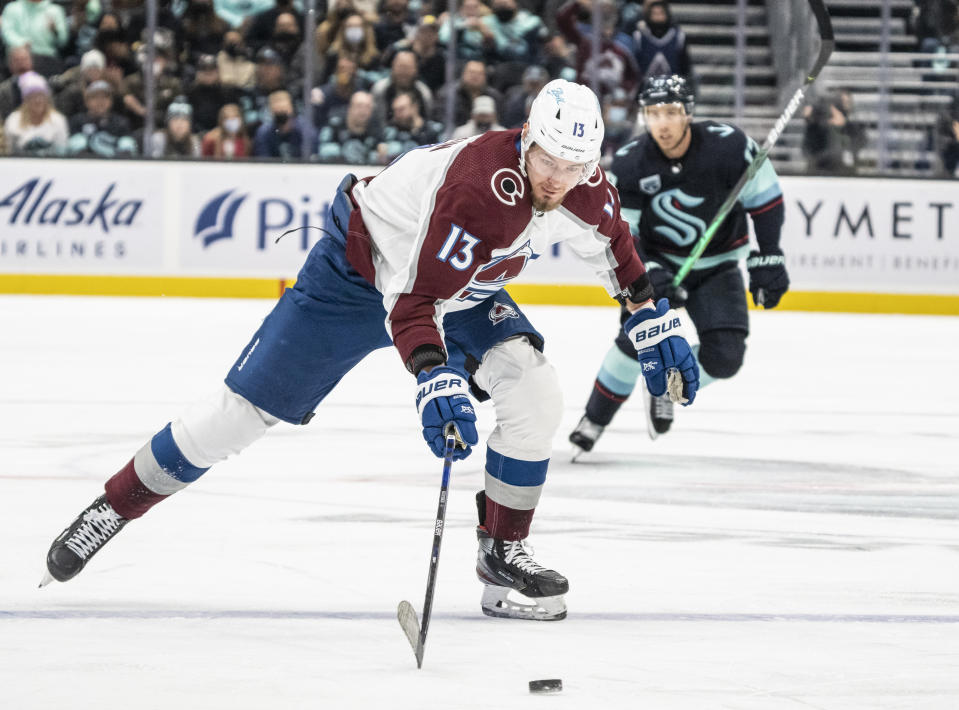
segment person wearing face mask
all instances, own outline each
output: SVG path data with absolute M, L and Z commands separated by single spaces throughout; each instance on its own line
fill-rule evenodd
M 632 138 L 637 128 L 636 116 L 630 105 L 632 102 L 629 96 L 622 90 L 618 89 L 613 91 L 610 96 L 604 104 L 604 114 L 606 130 L 603 143 L 601 165 L 606 169 L 613 161 L 614 154 Z
M 198 59 L 196 65 L 196 76 L 194 81 L 190 86 L 186 95 L 189 102 L 193 109 L 193 123 L 195 130 L 201 133 L 211 130 L 218 124 L 218 115 L 222 106 L 229 103 L 238 103 L 241 93 L 236 87 L 224 86 L 220 80 L 216 59 L 211 55 L 201 55 Z
M 287 66 L 291 66 L 294 57 L 301 43 L 301 33 L 294 14 L 285 12 L 277 15 L 273 31 L 268 46 L 275 50 L 281 57 Z
M 471 114 L 470 120 L 456 128 L 450 137 L 451 140 L 461 139 L 483 134 L 491 130 L 504 130 L 503 126 L 498 123 L 495 102 L 492 97 L 483 95 L 474 99 Z
M 224 35 L 223 48 L 217 53 L 216 58 L 220 80 L 223 85 L 244 89 L 251 89 L 255 83 L 256 73 L 256 67 L 249 57 L 248 51 L 241 34 L 237 31 L 231 30 Z
M 682 29 L 672 21 L 669 3 L 664 0 L 646 0 L 643 5 L 644 18 L 638 22 L 632 34 L 633 53 L 642 76 L 665 75 L 679 75 L 685 77 L 695 92 L 695 85 L 692 64 L 688 50 L 686 36 Z
M 374 32 L 378 50 L 382 53 L 394 44 L 403 40 L 412 33 L 416 26 L 416 15 L 410 11 L 409 0 L 384 0 L 380 17 L 374 25 Z
M 172 34 L 157 32 L 156 51 L 153 69 L 155 88 L 155 101 L 154 126 L 161 126 L 165 125 L 166 111 L 176 97 L 185 93 L 181 79 L 176 74 Z M 142 128 L 146 114 L 145 81 L 142 65 L 147 59 L 147 53 L 141 48 L 138 57 L 141 63 L 141 70 L 125 78 L 120 91 L 123 105 L 134 129 Z
M 495 49 L 492 57 L 497 63 L 497 88 L 503 89 L 517 83 L 525 67 L 540 62 L 543 44 L 548 37 L 548 29 L 541 18 L 518 6 L 517 0 L 492 0 L 491 7 L 492 13 L 482 18 L 483 23 L 487 25 L 494 35 Z
M 269 104 L 271 119 L 265 122 L 257 129 L 253 143 L 252 155 L 260 157 L 280 158 L 284 160 L 299 160 L 302 156 L 302 150 L 305 133 L 299 119 L 295 114 L 292 99 L 288 91 L 280 90 L 272 93 L 269 98 Z
M 326 53 L 326 62 L 327 72 L 331 72 L 335 69 L 338 57 L 347 56 L 353 59 L 361 70 L 367 71 L 378 70 L 380 66 L 380 54 L 376 46 L 374 34 L 370 23 L 358 12 L 352 11 L 343 21 L 336 36 Z M 329 73 L 323 79 L 329 78 Z
M 223 43 L 223 37 L 230 29 L 229 24 L 214 12 L 213 0 L 190 0 L 183 17 L 181 27 L 181 42 L 189 61 L 193 63 L 202 55 L 212 55 L 220 49 Z
M 219 112 L 218 125 L 204 135 L 201 146 L 201 156 L 227 160 L 237 158 L 244 158 L 250 156 L 251 142 L 247 136 L 239 105 L 231 103 L 223 106 Z
M 295 30 L 301 38 L 304 30 L 304 15 L 296 9 L 293 0 L 275 0 L 274 6 L 255 15 L 251 19 L 249 25 L 244 34 L 244 40 L 251 53 L 254 54 L 269 43 L 275 32 L 279 15 L 288 14 L 293 16 L 295 23 Z M 316 6 L 319 13 L 320 4 Z

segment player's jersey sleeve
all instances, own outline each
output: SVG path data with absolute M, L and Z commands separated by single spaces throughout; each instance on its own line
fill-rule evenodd
M 387 327 L 403 361 L 407 362 L 413 350 L 424 345 L 433 345 L 444 351 L 442 328 L 444 305 L 468 284 L 477 268 L 488 261 L 488 248 L 474 233 L 482 233 L 474 226 L 482 223 L 483 201 L 477 199 L 474 191 L 458 182 L 446 182 L 437 191 L 432 209 L 426 211 L 420 237 L 414 242 L 407 262 L 398 269 L 388 284 L 384 284 L 384 305 L 388 312 Z
M 619 194 L 621 205 L 620 209 L 621 215 L 629 227 L 631 234 L 635 237 L 639 236 L 639 229 L 644 203 L 642 195 L 638 189 L 638 172 L 637 167 L 641 158 L 643 147 L 639 138 L 623 146 L 615 153 L 613 162 L 607 176 L 611 183 L 615 185 Z
M 615 186 L 609 182 L 601 169 L 597 169 L 599 181 L 588 190 L 582 190 L 565 201 L 563 207 L 582 228 L 581 232 L 566 242 L 570 249 L 593 269 L 610 296 L 633 295 L 631 289 L 641 288 L 645 283 L 645 269 L 635 249 L 629 226 L 622 217 L 619 194 Z
M 752 213 L 758 210 L 763 210 L 782 202 L 782 192 L 777 175 L 771 161 L 767 158 L 756 173 L 744 188 L 740 196 L 740 201 L 748 212 Z M 742 134 L 742 140 L 745 146 L 740 174 L 746 170 L 760 149 L 757 143 L 751 138 Z

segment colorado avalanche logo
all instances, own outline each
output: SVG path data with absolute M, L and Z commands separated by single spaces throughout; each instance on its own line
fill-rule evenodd
M 507 304 L 499 303 L 495 303 L 489 313 L 489 318 L 494 325 L 496 325 L 507 319 L 512 318 L 518 319 L 519 315 L 513 307 Z
M 590 187 L 594 187 L 598 185 L 602 182 L 603 178 L 603 173 L 600 167 L 597 165 L 594 171 L 590 177 L 585 184 Z
M 475 274 L 465 290 L 456 299 L 461 301 L 482 301 L 497 292 L 521 274 L 530 259 L 536 257 L 528 241 L 520 247 L 511 253 L 494 259 Z
M 491 179 L 491 187 L 494 194 L 499 201 L 510 206 L 515 206 L 525 195 L 525 182 L 517 171 L 507 168 L 503 168 L 494 173 Z

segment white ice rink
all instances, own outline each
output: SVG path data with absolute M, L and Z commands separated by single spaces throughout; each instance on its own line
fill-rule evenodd
M 664 439 L 648 441 L 638 398 L 628 403 L 591 457 L 571 465 L 565 438 L 580 414 L 617 322 L 615 309 L 528 307 L 563 382 L 566 403 L 552 465 L 531 538 L 540 561 L 567 574 L 569 618 L 553 623 L 488 619 L 481 614 L 475 576 L 474 493 L 482 484 L 483 451 L 455 465 L 433 617 L 422 671 L 394 617 L 400 599 L 422 606 L 441 466 L 421 440 L 412 400 L 412 382 L 391 349 L 373 355 L 345 379 L 307 427 L 282 426 L 127 528 L 74 581 L 37 590 L 47 546 L 144 442 L 190 401 L 213 390 L 270 305 L 266 301 L 3 296 L 0 303 L 0 702 L 1 709 L 260 710 L 369 708 L 394 710 L 547 708 L 744 709 L 959 709 L 959 318 L 754 312 L 746 364 L 736 380 L 707 387 Z M 562 677 L 561 695 L 530 696 L 527 681 Z M 480 406 L 481 432 L 492 428 L 491 406 Z

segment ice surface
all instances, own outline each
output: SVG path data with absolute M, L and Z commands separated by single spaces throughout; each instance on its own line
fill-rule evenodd
M 0 303 L 0 707 L 6 710 L 113 708 L 203 710 L 334 708 L 650 708 L 822 709 L 959 707 L 959 318 L 754 313 L 746 364 L 736 379 L 705 388 L 692 408 L 680 410 L 672 433 L 649 442 L 638 398 L 628 403 L 593 453 L 571 465 L 566 436 L 578 418 L 617 323 L 615 309 L 528 307 L 563 383 L 566 403 L 550 474 L 531 537 L 539 559 L 570 577 L 569 619 L 549 624 L 483 617 L 474 569 L 474 494 L 482 482 L 483 451 L 455 465 L 434 612 L 421 671 L 394 613 L 401 598 L 421 609 L 441 468 L 421 440 L 412 400 L 412 383 L 393 351 L 376 352 L 344 380 L 306 428 L 283 426 L 127 528 L 72 582 L 37 589 L 48 544 L 146 440 L 189 402 L 213 390 L 270 305 L 266 301 L 31 297 L 4 296 Z M 531 697 L 529 679 L 563 678 L 562 694 Z M 479 407 L 481 433 L 492 428 L 492 407 Z

